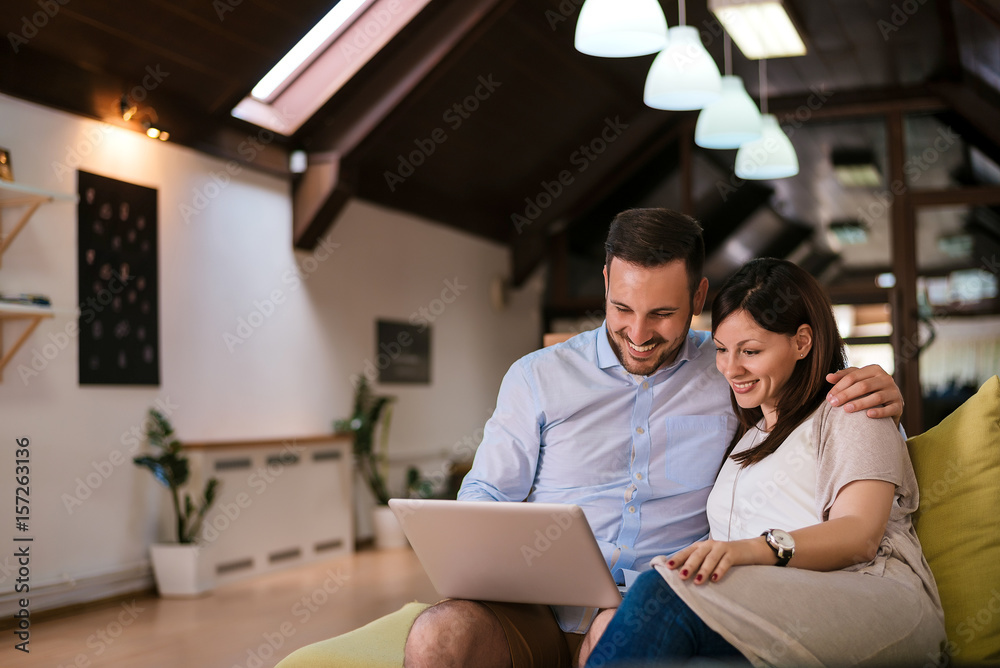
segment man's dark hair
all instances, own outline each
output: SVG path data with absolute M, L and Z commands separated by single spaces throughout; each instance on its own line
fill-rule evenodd
M 676 260 L 684 260 L 688 275 L 690 294 L 694 294 L 701 280 L 705 255 L 704 243 L 700 224 L 689 216 L 668 209 L 658 208 L 629 209 L 618 214 L 611 223 L 605 245 L 607 266 L 610 270 L 611 258 L 649 268 L 658 267 Z

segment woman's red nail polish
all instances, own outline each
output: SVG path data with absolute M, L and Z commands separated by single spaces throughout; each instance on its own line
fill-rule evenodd
M 700 583 L 703 579 L 703 576 L 700 574 L 696 576 L 695 581 L 696 582 Z
M 682 577 L 686 577 L 688 575 L 688 571 L 689 570 L 685 569 L 681 571 L 681 573 Z
M 670 568 L 671 567 L 675 566 L 675 562 L 673 560 L 669 560 L 667 564 Z
M 718 580 L 719 577 L 718 574 L 714 574 L 710 577 L 713 582 Z

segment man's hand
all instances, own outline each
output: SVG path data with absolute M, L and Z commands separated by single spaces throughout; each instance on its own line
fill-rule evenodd
M 865 410 L 868 417 L 873 418 L 892 417 L 898 426 L 903 409 L 903 401 L 901 393 L 892 378 L 879 365 L 870 365 L 860 368 L 850 367 L 841 371 L 827 375 L 826 380 L 834 385 L 827 397 L 829 402 L 835 406 L 844 406 L 845 411 L 850 412 Z
M 650 563 L 654 566 L 664 566 L 671 570 L 679 570 L 680 578 L 686 580 L 692 577 L 695 584 L 699 585 L 720 580 L 732 566 L 751 564 L 767 564 L 775 562 L 774 554 L 763 538 L 729 541 L 704 540 L 694 543 L 670 556 L 657 556 Z

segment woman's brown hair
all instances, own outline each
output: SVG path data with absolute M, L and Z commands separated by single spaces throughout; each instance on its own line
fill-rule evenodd
M 810 351 L 796 365 L 791 376 L 782 389 L 776 403 L 777 421 L 766 440 L 756 446 L 731 457 L 744 467 L 760 461 L 775 451 L 781 444 L 824 400 L 832 385 L 825 380 L 826 375 L 846 368 L 845 349 L 833 316 L 831 302 L 817 281 L 807 272 L 791 262 L 770 258 L 751 260 L 728 279 L 713 302 L 712 311 L 712 335 L 724 320 L 736 311 L 743 310 L 764 330 L 792 336 L 802 324 L 812 327 L 813 339 Z M 761 407 L 742 409 L 731 392 L 732 405 L 740 423 L 737 433 L 730 445 L 730 452 L 743 434 L 763 418 Z

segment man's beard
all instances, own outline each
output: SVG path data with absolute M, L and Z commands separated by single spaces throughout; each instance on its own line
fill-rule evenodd
M 653 373 L 666 363 L 674 358 L 680 347 L 680 341 L 674 349 L 663 348 L 657 356 L 643 361 L 638 361 L 628 355 L 628 351 L 623 349 L 621 341 L 626 338 L 623 334 L 609 332 L 609 342 L 621 364 L 632 375 L 649 375 Z M 658 336 L 655 340 L 647 341 L 643 346 L 653 342 L 662 347 L 667 342 Z
M 627 340 L 624 334 L 607 329 L 608 340 L 619 361 L 629 374 L 649 376 L 662 367 L 674 362 L 690 331 L 693 314 L 689 312 L 683 335 L 678 338 L 675 345 L 662 351 L 655 357 L 645 361 L 639 362 L 632 358 L 626 356 L 627 350 L 623 350 L 621 340 Z M 667 342 L 659 335 L 641 345 L 652 343 L 662 346 Z

